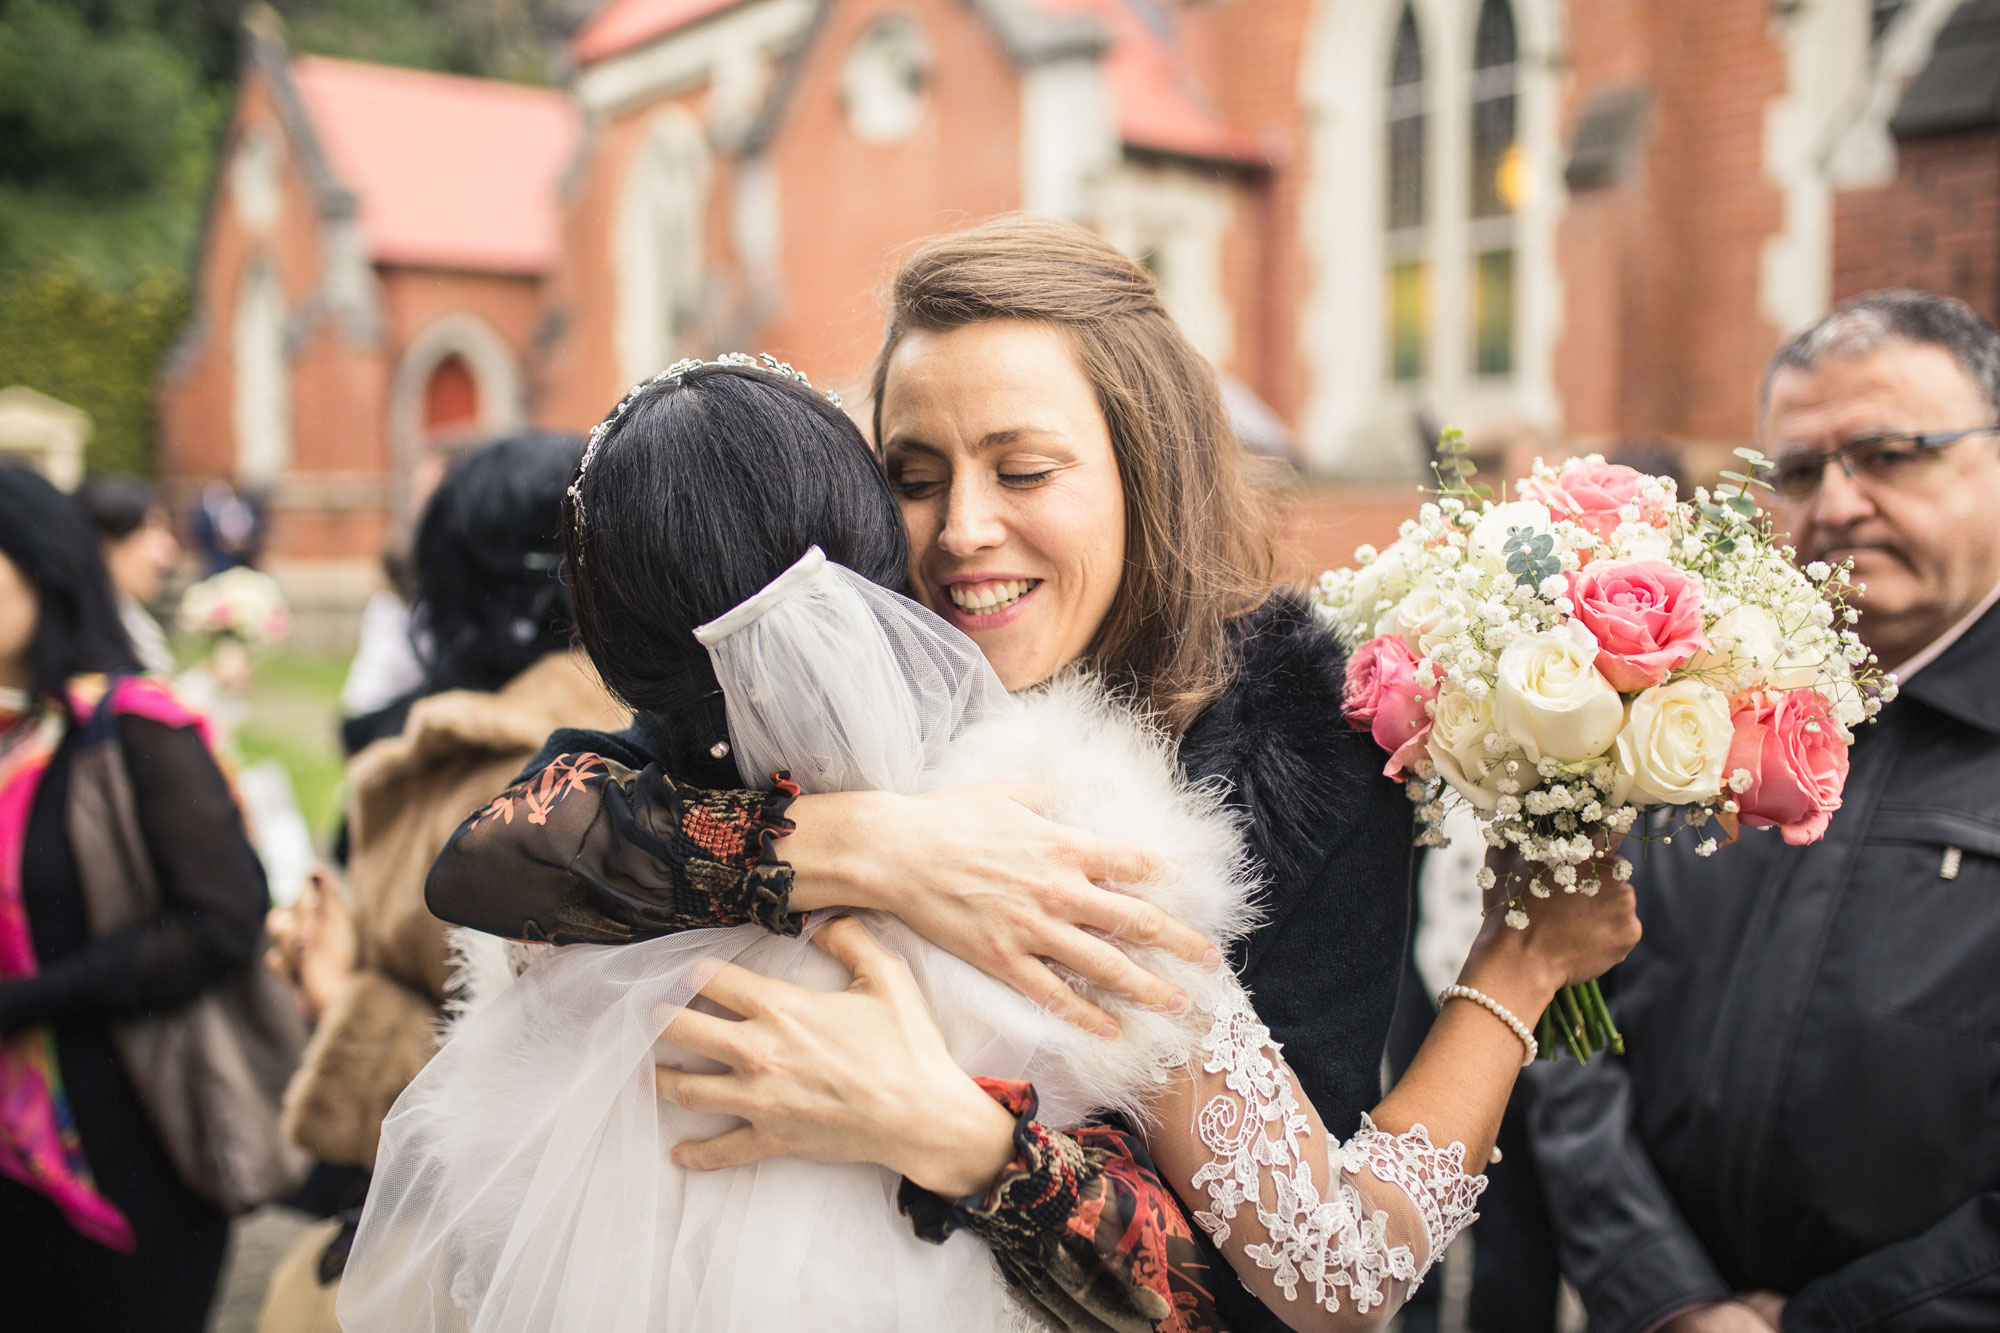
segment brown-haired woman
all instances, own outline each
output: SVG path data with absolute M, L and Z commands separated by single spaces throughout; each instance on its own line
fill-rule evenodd
M 1386 1102 L 1377 1079 L 1405 936 L 1411 812 L 1370 743 L 1339 720 L 1343 655 L 1294 597 L 1271 590 L 1270 551 L 1210 370 L 1183 340 L 1146 272 L 1080 227 L 1017 217 L 924 245 L 899 273 L 876 383 L 876 436 L 910 536 L 910 593 L 972 637 L 1010 690 L 1027 689 L 1079 663 L 1123 685 L 1176 736 L 1185 772 L 1226 784 L 1267 880 L 1266 919 L 1233 962 L 1276 1040 L 1314 1108 L 1330 1134 L 1348 1141 L 1369 1111 L 1390 1135 L 1427 1123 L 1483 1162 L 1522 1051 L 1512 1031 L 1470 1005 L 1450 1007 L 1426 1056 Z M 753 920 L 794 932 L 802 912 L 835 905 L 889 910 L 926 938 L 1090 1027 L 1116 1029 L 1051 971 L 1050 960 L 1146 1003 L 1187 1003 L 1095 931 L 1202 957 L 1206 944 L 1153 910 L 1095 884 L 1143 878 L 1146 853 L 1086 838 L 1034 815 L 1035 792 L 969 788 L 910 798 L 877 792 L 803 795 L 785 813 L 740 797 L 729 808 L 758 813 L 726 829 L 738 873 L 687 875 L 671 854 L 678 842 L 718 845 L 700 833 L 705 797 L 664 775 L 714 773 L 727 748 L 718 706 L 706 721 L 609 736 L 557 735 L 542 758 L 588 749 L 606 776 L 562 799 L 600 804 L 607 816 L 467 824 L 433 868 L 429 900 L 440 916 L 497 933 L 562 942 L 618 942 L 669 930 Z M 845 997 L 818 997 L 763 979 L 742 982 L 771 999 L 742 1029 L 760 1058 L 702 1082 L 702 1105 L 744 1117 L 746 1129 L 676 1151 L 683 1165 L 715 1168 L 782 1154 L 885 1164 L 908 1177 L 903 1203 L 926 1236 L 972 1228 L 1047 1313 L 1076 1328 L 1275 1327 L 1273 1308 L 1324 1323 L 1380 1319 L 1356 1289 L 1293 1304 L 1280 1272 L 1234 1245 L 1225 1259 L 1190 1225 L 1160 1176 L 1197 1201 L 1220 1141 L 1188 1132 L 1202 1107 L 1164 1098 L 1152 1147 L 1116 1126 L 1069 1137 L 1033 1126 L 1031 1090 L 983 1088 L 1010 1113 L 949 1090 L 919 1032 L 929 1020 L 903 988 L 870 970 Z M 1628 948 L 1629 894 L 1610 893 L 1589 913 L 1548 913 L 1546 929 L 1489 934 L 1464 978 L 1516 1012 L 1535 1014 L 1558 986 Z M 1407 1290 L 1413 1271 L 1374 1273 L 1374 1283 Z M 600 660 L 607 684 L 631 697 L 618 672 Z M 670 1076 L 662 1094 L 682 1098 L 693 1090 Z

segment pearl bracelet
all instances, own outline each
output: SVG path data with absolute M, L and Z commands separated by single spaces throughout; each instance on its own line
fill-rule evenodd
M 1474 988 L 1460 984 L 1453 984 L 1443 989 L 1438 996 L 1439 1008 L 1453 998 L 1464 999 L 1475 1003 L 1486 1009 L 1506 1025 L 1523 1044 L 1525 1052 L 1522 1067 L 1526 1068 L 1534 1063 L 1539 1053 L 1539 1044 L 1530 1029 L 1509 1009 L 1488 995 Z

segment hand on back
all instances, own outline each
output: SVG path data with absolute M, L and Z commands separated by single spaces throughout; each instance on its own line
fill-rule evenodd
M 1187 1002 L 1182 992 L 1143 968 L 1103 936 L 1136 945 L 1161 948 L 1197 964 L 1220 966 L 1220 953 L 1200 935 L 1153 906 L 1107 885 L 1136 884 L 1172 869 L 1145 850 L 1054 823 L 1037 813 L 1042 790 L 1017 784 L 982 784 L 905 797 L 884 793 L 840 793 L 802 798 L 793 808 L 799 827 L 783 848 L 798 874 L 794 906 L 868 906 L 893 913 L 919 935 L 1084 1029 L 1115 1036 L 1116 1024 L 1102 1009 L 1075 992 L 1049 964 L 1055 963 L 1137 1003 L 1170 1010 Z

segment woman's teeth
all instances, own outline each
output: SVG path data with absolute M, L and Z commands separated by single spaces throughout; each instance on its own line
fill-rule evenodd
M 961 611 L 974 615 L 991 615 L 1007 609 L 1017 602 L 1038 584 L 1041 580 L 1022 579 L 948 585 L 946 591 L 952 602 Z

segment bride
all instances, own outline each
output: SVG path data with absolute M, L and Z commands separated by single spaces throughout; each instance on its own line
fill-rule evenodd
M 691 932 L 621 948 L 578 946 L 551 952 L 459 1031 L 393 1111 L 340 1305 L 348 1328 L 1006 1328 L 1027 1318 L 969 1236 L 928 1248 L 894 1217 L 895 1177 L 878 1167 L 774 1159 L 713 1174 L 679 1171 L 669 1153 L 730 1123 L 701 1115 L 704 1081 L 744 1064 L 747 1037 L 784 1008 L 774 984 L 838 991 L 848 977 L 826 954 L 893 991 L 920 1048 L 927 1004 L 934 1066 L 945 1056 L 978 1077 L 1009 1146 L 1110 1108 L 1147 1127 L 1147 1146 L 1235 1266 L 1267 1274 L 1289 1317 L 1331 1327 L 1381 1323 L 1470 1214 L 1480 1183 L 1459 1169 L 1464 1147 L 1435 1148 L 1420 1123 L 1393 1135 L 1367 1122 L 1343 1144 L 1326 1134 L 1235 981 L 1155 953 L 1144 960 L 1192 1000 L 1176 1015 L 1093 997 L 1118 1015 L 1117 1041 L 1086 1037 L 881 916 L 829 923 L 813 946 L 751 926 Z M 658 585 L 654 622 L 617 627 L 686 665 L 690 698 L 721 687 L 736 761 L 747 781 L 786 767 L 811 791 L 863 787 L 909 792 L 977 780 L 1067 781 L 1055 818 L 1147 846 L 1175 869 L 1126 887 L 1226 943 L 1252 924 L 1241 835 L 1213 792 L 1186 785 L 1163 741 L 1085 677 L 1068 677 L 1028 698 L 1009 699 L 969 640 L 882 586 L 902 583 L 899 529 L 882 477 L 845 417 L 787 377 L 733 363 L 677 367 L 636 391 L 602 426 L 575 487 L 571 552 L 617 550 L 621 570 L 575 562 L 580 603 L 599 580 L 640 577 Z M 1512 1074 L 1487 1045 L 1448 1037 L 1473 1086 L 1447 1092 L 1421 1059 L 1403 1100 L 1485 1148 Z M 1615 891 L 1593 907 L 1549 912 L 1540 961 L 1555 972 L 1602 970 L 1630 944 Z M 673 535 L 681 554 L 708 546 L 712 560 L 656 561 L 659 488 L 722 479 L 703 508 L 705 531 Z M 537 799 L 504 795 L 481 818 L 546 823 L 589 775 L 559 772 Z M 926 1161 L 913 1142 L 904 1176 L 948 1193 L 977 1132 Z M 1042 1098 L 1038 1123 L 1016 1089 L 1029 1081 Z M 758 487 L 782 468 L 814 484 Z M 964 1177 L 991 1180 L 1003 1157 Z

